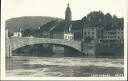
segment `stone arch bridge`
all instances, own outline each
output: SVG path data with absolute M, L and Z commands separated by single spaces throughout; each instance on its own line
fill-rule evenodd
M 63 46 L 70 47 L 80 52 L 81 52 L 81 42 L 79 41 L 70 40 L 58 39 L 43 38 L 39 38 L 25 37 L 9 37 L 7 38 L 6 39 L 6 57 L 8 57 L 12 56 L 12 51 L 13 51 L 21 47 L 29 45 L 38 44 L 45 43 L 59 45 Z

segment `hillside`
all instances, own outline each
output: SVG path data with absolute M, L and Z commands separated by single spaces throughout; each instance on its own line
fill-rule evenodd
M 22 29 L 20 30 L 29 29 L 37 28 L 47 23 L 48 22 L 52 21 L 53 20 L 63 20 L 59 18 L 50 17 L 38 16 L 27 16 L 25 17 L 20 17 L 9 19 L 6 21 L 6 30 L 7 28 L 10 32 L 19 31 L 20 27 Z

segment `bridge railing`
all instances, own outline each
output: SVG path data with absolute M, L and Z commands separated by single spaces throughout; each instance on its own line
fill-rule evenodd
M 43 39 L 48 40 L 46 39 L 50 40 L 48 39 L 53 40 L 58 40 L 65 41 L 76 42 L 80 42 L 82 41 L 75 40 L 71 40 L 59 39 L 48 38 L 44 38 L 32 37 L 9 37 L 12 38 L 17 39 L 15 38 L 22 39 L 27 39 L 25 38 L 30 39 Z

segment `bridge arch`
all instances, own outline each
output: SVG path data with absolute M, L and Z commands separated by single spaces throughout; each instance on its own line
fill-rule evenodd
M 58 44 L 48 43 L 37 43 L 39 44 L 35 44 L 23 45 L 12 50 L 13 51 L 14 51 L 23 47 L 31 45 L 35 45 L 42 44 L 46 44 L 58 46 L 63 47 L 69 49 L 67 48 L 72 49 L 78 52 L 82 52 L 81 51 L 77 49 L 70 46 Z
M 42 38 L 37 38 L 23 37 L 22 38 L 18 37 L 10 37 L 10 46 L 12 51 L 22 47 L 24 46 L 38 44 L 51 44 L 60 46 L 65 47 L 73 48 L 73 49 L 78 51 L 81 52 L 81 42 L 77 41 L 71 41 L 60 39 L 56 39 Z

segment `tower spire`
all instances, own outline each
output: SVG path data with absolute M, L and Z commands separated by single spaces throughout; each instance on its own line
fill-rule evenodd
M 67 7 L 65 13 L 65 20 L 67 21 L 71 21 L 72 19 L 71 13 L 70 4 L 68 2 Z
M 68 2 L 67 6 L 70 7 L 70 4 Z

